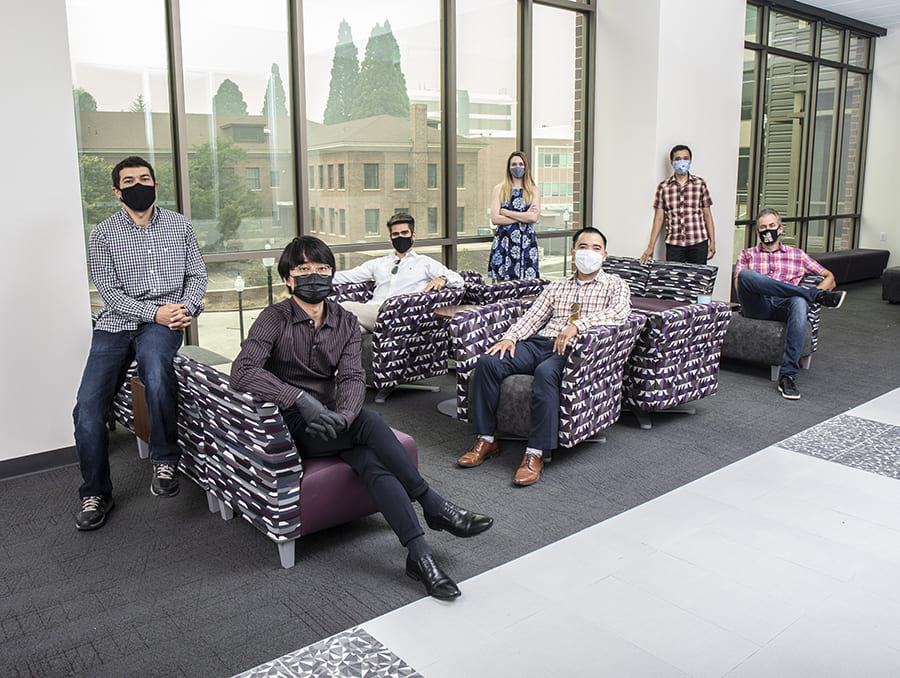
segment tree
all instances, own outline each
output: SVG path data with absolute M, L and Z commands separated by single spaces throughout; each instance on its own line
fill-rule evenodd
M 97 111 L 97 103 L 94 97 L 88 92 L 82 88 L 73 88 L 73 96 L 76 110 L 81 111 Z
M 248 115 L 248 110 L 241 91 L 237 84 L 231 80 L 226 78 L 220 85 L 216 93 L 213 98 L 213 113 L 219 115 Z
M 82 155 L 79 159 L 83 219 L 83 223 L 86 239 L 91 230 L 98 224 L 116 211 L 120 205 L 112 191 L 111 173 L 113 165 L 96 156 Z
M 286 104 L 286 96 L 283 84 L 277 64 L 273 63 L 271 67 L 271 71 L 266 90 L 262 111 L 262 115 L 268 118 L 273 109 L 275 116 L 287 116 L 288 112 Z
M 149 107 L 144 99 L 142 94 L 139 94 L 133 102 L 128 112 L 137 112 L 142 113 L 151 111 Z
M 343 18 L 339 26 L 338 39 L 334 53 L 328 99 L 324 114 L 324 123 L 328 125 L 343 122 L 350 120 L 359 76 L 359 70 L 358 51 L 352 39 L 351 27 Z
M 258 195 L 249 190 L 235 171 L 235 167 L 244 163 L 247 158 L 247 151 L 228 139 L 217 138 L 215 142 L 193 147 L 189 164 L 191 215 L 193 220 L 217 220 L 218 239 L 204 248 L 208 251 L 217 251 L 240 248 L 240 242 L 236 235 L 244 217 L 261 216 L 261 205 Z
M 409 100 L 406 88 L 406 82 L 400 66 L 400 50 L 387 19 L 383 26 L 378 24 L 373 28 L 366 47 L 365 57 L 361 67 L 352 112 L 352 120 L 384 114 L 400 117 L 409 117 Z

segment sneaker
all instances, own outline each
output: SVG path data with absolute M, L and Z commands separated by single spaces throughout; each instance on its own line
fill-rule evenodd
M 82 499 L 82 506 L 81 510 L 76 517 L 76 528 L 83 531 L 92 530 L 102 527 L 105 524 L 107 515 L 113 508 L 114 502 L 112 498 L 106 498 L 99 496 L 87 496 Z
M 154 496 L 165 497 L 171 497 L 177 495 L 179 491 L 179 481 L 177 475 L 177 469 L 176 465 L 170 464 L 153 464 L 153 474 L 151 484 L 151 492 Z
M 793 377 L 785 375 L 780 375 L 778 383 L 778 388 L 784 398 L 792 400 L 800 399 L 801 395 L 796 385 Z
M 821 290 L 816 296 L 816 302 L 827 308 L 840 308 L 846 295 L 846 291 L 841 291 L 837 290 L 831 291 Z

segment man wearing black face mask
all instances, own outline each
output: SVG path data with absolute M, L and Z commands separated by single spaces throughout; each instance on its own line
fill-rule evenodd
M 203 308 L 202 300 L 207 286 L 206 270 L 191 223 L 183 215 L 155 206 L 157 185 L 151 164 L 134 155 L 118 163 L 112 172 L 113 194 L 124 203 L 123 208 L 91 230 L 88 249 L 91 277 L 105 305 L 96 320 L 90 351 L 74 409 L 75 441 L 83 482 L 79 490 L 82 507 L 75 520 L 78 530 L 91 530 L 101 527 L 113 505 L 106 420 L 113 399 L 133 358 L 137 359 L 139 374 L 144 384 L 150 425 L 151 493 L 162 498 L 177 495 L 179 486 L 176 470 L 181 455 L 177 439 L 177 385 L 172 360 L 182 342 L 183 330 Z
M 409 294 L 441 289 L 445 285 L 452 287 L 462 287 L 464 282 L 458 273 L 447 268 L 430 257 L 417 254 L 412 248 L 416 238 L 414 217 L 405 213 L 399 213 L 392 216 L 387 223 L 394 252 L 390 255 L 371 260 L 350 270 L 337 272 L 334 277 L 335 284 L 374 281 L 375 287 L 372 299 L 364 303 L 347 301 L 341 302 L 342 306 L 356 315 L 363 331 L 373 331 L 379 307 L 389 297 L 404 294 Z
M 405 567 L 409 576 L 422 582 L 430 596 L 449 600 L 461 595 L 455 583 L 438 567 L 410 501 L 421 503 L 428 527 L 468 538 L 489 529 L 493 519 L 458 507 L 438 495 L 420 475 L 396 437 L 378 414 L 362 409 L 365 386 L 360 354 L 360 331 L 355 317 L 329 298 L 335 256 L 325 243 L 315 237 L 306 236 L 294 239 L 283 252 L 277 269 L 293 296 L 263 310 L 251 328 L 231 369 L 231 387 L 251 392 L 278 405 L 302 457 L 340 456 L 363 479 L 376 505 L 409 553 Z
M 780 243 L 780 237 L 784 230 L 779 213 L 772 209 L 763 209 L 757 218 L 757 233 L 761 242 L 757 247 L 746 249 L 740 253 L 735 269 L 735 286 L 743 315 L 750 318 L 785 321 L 787 327 L 778 387 L 784 398 L 794 400 L 801 398 L 795 380 L 806 331 L 809 305 L 816 303 L 835 309 L 842 305 L 846 292 L 833 290 L 835 286 L 835 276 L 803 251 Z M 805 275 L 820 275 L 824 278 L 815 288 L 799 285 Z

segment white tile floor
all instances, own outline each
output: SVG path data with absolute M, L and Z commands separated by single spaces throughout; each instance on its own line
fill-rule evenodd
M 424 599 L 359 626 L 425 678 L 528 676 L 730 676 L 855 676 L 900 676 L 900 480 L 774 446 L 582 532 L 459 584 L 464 596 L 451 604 Z M 900 427 L 900 392 L 899 388 L 844 414 Z M 835 425 L 821 429 L 834 442 Z

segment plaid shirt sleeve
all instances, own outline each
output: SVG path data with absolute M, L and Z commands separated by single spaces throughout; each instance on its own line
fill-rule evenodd
M 595 327 L 603 325 L 621 325 L 626 321 L 631 312 L 630 289 L 627 283 L 617 276 L 602 274 L 603 278 L 598 283 L 596 289 L 586 292 L 590 295 L 588 304 L 597 306 L 597 310 L 573 322 L 580 332 Z
M 743 249 L 740 253 L 735 266 L 734 273 L 734 277 L 736 281 L 739 272 L 748 268 L 749 268 L 750 258 L 750 249 Z
M 822 265 L 811 257 L 805 252 L 801 251 L 801 260 L 807 274 L 814 275 L 824 275 L 824 273 L 827 269 Z
M 553 310 L 553 301 L 552 296 L 556 286 L 551 282 L 543 291 L 521 318 L 503 335 L 502 339 L 508 339 L 514 342 L 531 336 L 547 323 L 552 316 Z
M 202 299 L 206 291 L 208 282 L 207 271 L 199 247 L 195 233 L 191 225 L 187 223 L 185 237 L 185 274 L 184 291 L 182 302 L 192 316 L 197 316 L 205 309 Z

